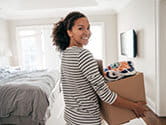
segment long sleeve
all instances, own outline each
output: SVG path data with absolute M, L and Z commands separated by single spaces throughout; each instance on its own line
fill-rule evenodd
M 88 50 L 84 49 L 80 52 L 79 57 L 79 67 L 84 76 L 89 82 L 98 95 L 101 99 L 102 100 L 110 104 L 111 104 L 116 100 L 117 94 L 110 90 L 104 81 L 104 79 L 102 75 L 100 73 L 98 69 L 98 66 L 96 61 L 93 57 L 91 53 Z

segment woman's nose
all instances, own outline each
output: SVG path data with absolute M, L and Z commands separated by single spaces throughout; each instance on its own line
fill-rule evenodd
M 88 36 L 90 34 L 90 30 L 85 30 L 84 33 L 86 33 Z

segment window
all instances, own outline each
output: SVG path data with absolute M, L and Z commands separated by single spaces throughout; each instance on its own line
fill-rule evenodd
M 39 26 L 33 26 L 17 27 L 16 32 L 17 30 L 18 49 L 19 59 L 19 63 L 23 68 L 28 69 L 32 69 L 30 70 L 36 69 L 55 68 L 59 69 L 60 65 L 60 54 L 52 45 L 52 40 L 51 35 L 53 26 L 51 25 L 43 25 Z M 103 30 L 104 26 L 103 23 L 93 23 L 91 26 L 91 30 L 92 34 L 88 44 L 85 48 L 89 49 L 92 53 L 95 59 L 103 59 L 104 57 L 104 53 L 103 49 L 104 45 L 103 34 Z
M 17 31 L 18 50 L 19 58 L 19 65 L 23 67 L 25 69 L 31 69 L 29 70 L 37 69 L 54 68 L 58 68 L 60 64 L 59 64 L 60 62 L 58 61 L 60 57 L 60 55 L 52 45 L 51 39 L 52 25 L 44 25 L 40 26 L 33 26 L 17 27 L 16 31 Z M 54 65 L 56 66 L 54 67 L 50 67 Z

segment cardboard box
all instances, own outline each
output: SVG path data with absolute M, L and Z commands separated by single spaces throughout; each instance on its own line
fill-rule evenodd
M 144 82 L 143 73 L 137 73 L 136 75 L 132 76 L 122 79 L 113 82 L 109 82 L 108 85 L 111 90 L 117 93 L 121 96 L 130 100 L 137 101 L 146 101 L 145 97 Z M 136 118 L 135 114 L 130 110 L 123 108 L 117 107 L 101 101 L 101 111 L 104 119 L 108 124 L 109 125 L 120 125 L 120 124 L 128 122 L 133 119 Z

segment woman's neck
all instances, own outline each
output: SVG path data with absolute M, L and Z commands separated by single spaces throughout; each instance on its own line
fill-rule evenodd
M 83 47 L 82 44 L 79 44 L 75 42 L 70 42 L 69 47 L 75 46 L 79 47 Z

